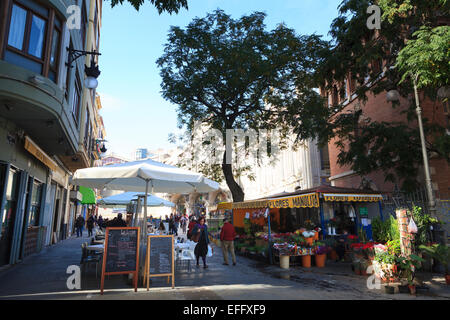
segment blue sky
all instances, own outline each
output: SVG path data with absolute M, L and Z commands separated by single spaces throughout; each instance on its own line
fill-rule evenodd
M 256 11 L 264 11 L 267 15 L 265 22 L 269 31 L 282 21 L 289 27 L 295 29 L 298 34 L 308 34 L 315 33 L 328 38 L 328 33 L 331 22 L 337 15 L 337 8 L 342 0 L 188 0 L 189 10 L 181 10 L 178 15 L 158 14 L 156 9 L 149 4 L 145 4 L 138 13 L 129 3 L 111 9 L 108 2 L 104 2 L 100 46 L 101 54 L 99 64 L 101 72 L 97 92 L 101 95 L 103 108 L 101 112 L 106 127 L 108 152 L 112 151 L 131 158 L 134 149 L 141 147 L 151 149 L 163 148 L 168 149 L 175 147 L 168 140 L 168 134 L 177 132 L 177 121 L 176 106 L 163 99 L 161 94 L 159 70 L 154 62 L 162 55 L 170 25 L 185 27 L 196 17 L 203 17 L 219 7 L 236 19 Z

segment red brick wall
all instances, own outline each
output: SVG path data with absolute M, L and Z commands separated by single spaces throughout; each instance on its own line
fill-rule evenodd
M 384 92 L 375 96 L 368 92 L 368 100 L 364 103 L 355 99 L 348 104 L 342 112 L 346 112 L 350 110 L 354 110 L 358 108 L 358 103 L 363 112 L 363 117 L 367 117 L 374 121 L 399 122 L 407 122 L 406 115 L 400 113 L 409 107 L 410 103 L 407 99 L 401 98 L 400 106 L 393 108 L 391 103 L 386 101 L 386 93 Z M 432 181 L 437 187 L 442 199 L 450 197 L 450 190 L 449 186 L 450 176 L 450 171 L 446 160 L 441 160 L 431 159 L 430 164 L 432 175 Z M 439 102 L 435 102 L 425 99 L 422 94 L 420 99 L 422 110 L 422 117 L 426 118 L 445 127 L 446 123 L 443 104 Z M 339 151 L 335 144 L 335 140 L 331 140 L 328 146 L 329 150 L 331 176 L 342 174 L 351 170 L 349 166 L 338 166 L 337 161 Z M 378 190 L 388 192 L 393 190 L 394 186 L 391 182 L 384 182 L 384 172 L 375 172 L 367 176 L 375 185 Z M 356 175 L 352 175 L 333 180 L 334 186 L 355 188 L 359 187 L 362 178 Z M 413 121 L 409 125 L 417 127 L 417 122 Z M 419 177 L 420 181 L 424 178 Z

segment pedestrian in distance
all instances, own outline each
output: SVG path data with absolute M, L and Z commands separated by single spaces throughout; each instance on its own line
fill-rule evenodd
M 169 224 L 169 234 L 173 234 L 174 232 L 174 219 L 173 214 L 170 215 Z
M 97 221 L 97 224 L 100 230 L 102 231 L 103 226 L 104 222 L 102 216 L 100 215 Z
M 164 232 L 165 231 L 165 227 L 163 222 L 161 221 L 158 229 L 159 231 Z
M 120 213 L 118 213 L 117 217 L 113 219 L 113 220 L 109 222 L 108 226 L 111 227 L 127 227 L 127 225 L 126 221 L 122 219 L 122 214 Z
M 93 233 L 92 232 L 92 231 L 94 227 L 95 220 L 92 214 L 91 217 L 90 215 L 87 221 L 88 237 L 91 237 Z
M 203 265 L 205 269 L 209 267 L 206 263 L 206 256 L 208 252 L 208 247 L 209 241 L 207 225 L 205 224 L 206 220 L 205 217 L 200 217 L 197 223 L 192 231 L 192 237 L 199 234 L 199 239 L 197 244 L 194 250 L 194 253 L 196 257 L 196 266 L 199 267 L 199 259 L 201 256 L 203 263 Z
M 191 216 L 190 220 L 192 220 L 189 223 L 187 237 L 190 241 L 191 240 L 192 232 L 194 228 L 197 223 L 194 216 Z
M 236 264 L 236 260 L 234 246 L 234 240 L 236 236 L 236 234 L 234 226 L 230 223 L 229 218 L 223 218 L 224 224 L 221 230 L 220 234 L 220 238 L 221 242 L 224 261 L 223 264 L 225 265 L 229 265 L 228 260 L 228 256 L 229 252 L 231 253 L 232 261 L 234 267 Z
M 179 221 L 178 216 L 174 219 L 173 231 L 176 236 L 178 236 Z
M 82 236 L 83 229 L 85 222 L 84 218 L 83 218 L 80 214 L 76 220 L 75 224 L 77 236 L 78 237 Z
M 186 214 L 183 214 L 181 218 L 180 217 L 181 226 L 183 234 L 186 234 L 186 230 L 187 224 L 188 218 L 187 220 Z

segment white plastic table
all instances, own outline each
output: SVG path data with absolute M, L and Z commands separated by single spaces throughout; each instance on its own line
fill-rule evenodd
M 104 251 L 104 244 L 96 244 L 94 245 L 88 245 L 87 248 L 86 246 L 87 250 L 91 251 L 102 252 Z

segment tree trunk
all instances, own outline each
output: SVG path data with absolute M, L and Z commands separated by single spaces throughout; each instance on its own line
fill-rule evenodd
M 240 202 L 244 201 L 244 193 L 242 189 L 236 181 L 235 182 L 234 176 L 232 170 L 232 165 L 226 163 L 226 152 L 224 152 L 223 158 L 222 169 L 226 182 L 232 194 L 233 200 L 233 202 Z

